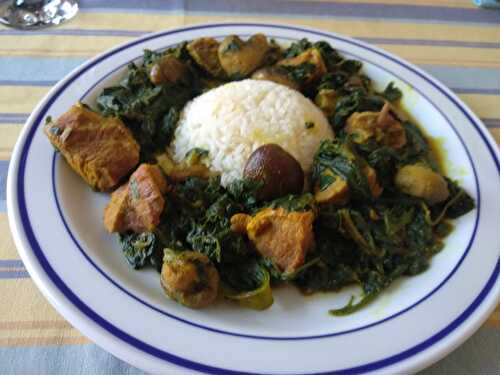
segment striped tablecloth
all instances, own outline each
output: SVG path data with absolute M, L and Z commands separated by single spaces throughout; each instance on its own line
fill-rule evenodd
M 13 243 L 8 226 L 5 204 L 5 183 L 12 149 L 27 117 L 37 103 L 55 83 L 72 69 L 99 52 L 146 33 L 193 23 L 228 21 L 263 21 L 304 25 L 345 34 L 377 45 L 418 65 L 448 85 L 480 116 L 497 141 L 500 142 L 500 10 L 477 9 L 470 0 L 365 0 L 359 1 L 335 0 L 257 0 L 253 1 L 211 0 L 132 1 L 128 0 L 81 1 L 81 11 L 74 20 L 59 28 L 27 33 L 1 27 L 0 32 L 0 374 L 138 374 L 142 372 L 113 357 L 92 343 L 60 316 L 41 295 L 27 273 Z M 440 362 L 426 370 L 424 374 L 500 374 L 500 307 L 482 328 L 460 348 Z

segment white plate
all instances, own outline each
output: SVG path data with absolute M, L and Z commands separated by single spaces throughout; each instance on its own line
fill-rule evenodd
M 193 370 L 218 374 L 237 372 L 266 373 L 348 373 L 371 372 L 398 373 L 416 371 L 443 357 L 475 331 L 496 306 L 500 296 L 498 215 L 500 208 L 499 156 L 495 143 L 477 117 L 448 89 L 418 68 L 382 50 L 344 36 L 291 26 L 262 24 L 209 24 L 188 27 L 152 34 L 123 45 L 97 57 L 75 70 L 52 89 L 31 115 L 16 146 L 10 166 L 8 181 L 8 213 L 16 244 L 27 268 L 37 285 L 54 306 L 76 327 L 102 347 L 133 365 L 155 373 L 189 372 Z M 259 32 L 283 42 L 304 38 L 327 41 L 344 54 L 364 62 L 364 70 L 380 89 L 393 80 L 404 92 L 404 103 L 408 110 L 445 148 L 449 175 L 459 181 L 477 201 L 477 209 L 458 220 L 444 250 L 433 258 L 430 269 L 421 275 L 399 280 L 378 299 L 358 313 L 345 317 L 330 317 L 327 309 L 343 305 L 354 290 L 304 297 L 292 288 L 280 288 L 275 294 L 275 304 L 268 311 L 256 312 L 225 303 L 200 311 L 189 310 L 165 298 L 160 288 L 158 275 L 153 270 L 136 272 L 129 269 L 114 237 L 105 233 L 102 224 L 102 210 L 108 197 L 91 191 L 55 152 L 41 130 L 46 115 L 57 117 L 79 100 L 92 104 L 101 89 L 117 81 L 129 62 L 139 59 L 144 49 L 162 49 L 182 41 L 202 36 L 250 35 Z

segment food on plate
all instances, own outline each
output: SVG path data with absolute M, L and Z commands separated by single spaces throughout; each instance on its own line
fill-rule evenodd
M 319 89 L 314 101 L 317 106 L 328 116 L 332 115 L 334 113 L 337 100 L 337 92 L 333 89 Z
M 192 59 L 204 70 L 213 77 L 224 77 L 225 74 L 218 57 L 219 42 L 213 38 L 198 38 L 187 44 L 186 48 Z
M 420 164 L 410 164 L 404 166 L 398 170 L 395 176 L 395 183 L 396 187 L 406 194 L 423 199 L 428 203 L 432 205 L 446 200 L 449 196 L 448 184 L 444 178 L 427 166 Z
M 219 275 L 216 269 L 207 256 L 198 252 L 192 251 L 184 251 L 177 253 L 170 249 L 166 248 L 161 273 L 161 284 L 166 294 L 173 299 L 186 306 L 193 308 L 202 308 L 209 305 L 215 301 L 218 295 L 219 281 Z
M 347 123 L 345 129 L 346 133 L 353 136 L 353 141 L 357 143 L 364 144 L 370 141 L 374 141 L 378 144 L 396 149 L 403 147 L 406 143 L 406 134 L 402 124 L 390 112 L 391 105 L 387 102 L 379 112 L 366 111 L 364 112 L 355 112 L 347 119 Z
M 286 58 L 278 62 L 278 66 L 285 68 L 293 72 L 300 72 L 301 78 L 301 83 L 304 85 L 309 84 L 321 78 L 327 71 L 320 51 L 316 48 L 310 48 L 295 56 Z
M 221 43 L 218 49 L 218 55 L 220 63 L 227 76 L 240 79 L 248 76 L 265 63 L 266 57 L 271 48 L 265 36 L 261 34 L 255 34 L 246 41 L 241 40 L 238 36 L 232 35 L 225 38 Z
M 231 217 L 231 230 L 240 233 L 246 234 L 255 247 L 256 251 L 275 264 L 284 275 L 292 274 L 298 270 L 304 263 L 307 253 L 313 249 L 314 244 L 313 227 L 314 215 L 311 210 L 303 212 L 290 212 L 282 208 L 270 209 L 272 208 L 264 208 L 252 216 L 245 214 L 236 214 Z
M 110 233 L 132 231 L 138 233 L 149 231 L 153 231 L 160 222 L 160 218 L 165 206 L 165 200 L 163 195 L 166 193 L 168 185 L 159 167 L 155 165 L 147 164 L 141 164 L 137 169 L 130 177 L 128 182 L 120 187 L 112 193 L 110 201 L 104 211 L 104 226 Z
M 190 73 L 188 67 L 183 63 L 179 59 L 172 55 L 165 55 L 152 65 L 151 69 L 149 74 L 151 82 L 156 85 L 169 84 L 175 84 L 183 81 L 185 82 L 189 80 L 189 75 Z
M 44 132 L 52 144 L 64 157 L 70 166 L 94 189 L 102 191 L 108 191 L 117 185 L 139 162 L 139 146 L 131 132 L 118 117 L 104 117 L 80 104 L 76 104 L 56 121 L 47 121 L 44 127 Z
M 195 177 L 205 179 L 207 179 L 215 175 L 207 166 L 201 163 L 202 158 L 206 156 L 207 151 L 195 148 L 190 151 L 185 159 L 180 163 L 175 163 L 167 153 L 156 155 L 156 161 L 167 177 L 175 182 L 181 182 L 185 181 L 190 177 Z
M 294 157 L 278 145 L 274 144 L 266 144 L 256 149 L 248 158 L 243 170 L 243 177 L 246 179 L 260 182 L 260 186 L 257 192 L 257 198 L 263 200 L 272 200 L 290 194 L 298 194 L 302 192 L 304 183 L 304 173 L 301 166 Z
M 221 175 L 221 182 L 225 186 L 229 183 L 242 178 L 245 164 L 253 151 L 260 146 L 271 143 L 279 145 L 297 160 L 305 173 L 310 173 L 314 154 L 322 140 L 333 139 L 334 133 L 325 116 L 313 103 L 298 91 L 270 81 L 250 80 L 243 80 L 228 83 L 197 96 L 185 106 L 180 115 L 179 121 L 169 148 L 175 162 L 182 163 L 188 153 L 194 149 L 206 150 L 207 156 L 202 162 Z
M 160 284 L 169 298 L 191 308 L 204 308 L 224 298 L 248 309 L 263 310 L 273 305 L 273 288 L 280 284 L 293 284 L 306 294 L 337 291 L 348 285 L 359 285 L 362 295 L 342 308 L 329 311 L 334 315 L 351 314 L 371 302 L 397 278 L 419 274 L 429 267 L 432 256 L 440 251 L 455 219 L 474 209 L 474 200 L 458 183 L 446 177 L 438 153 L 423 130 L 412 121 L 400 103 L 402 93 L 393 82 L 378 91 L 363 71 L 361 62 L 343 57 L 326 42 L 296 41 L 286 48 L 258 33 L 246 40 L 230 35 L 221 41 L 208 37 L 186 42 L 161 52 L 145 51 L 141 64 L 130 63 L 120 84 L 102 90 L 93 109 L 79 104 L 44 127 L 48 137 L 69 163 L 90 185 L 99 190 L 115 189 L 104 211 L 104 229 L 116 234 L 126 260 L 135 270 L 152 265 L 160 274 Z
M 297 82 L 290 78 L 288 72 L 285 68 L 277 66 L 267 66 L 256 71 L 252 74 L 251 78 L 257 80 L 265 80 L 274 82 L 288 87 L 295 90 L 299 90 L 299 86 Z

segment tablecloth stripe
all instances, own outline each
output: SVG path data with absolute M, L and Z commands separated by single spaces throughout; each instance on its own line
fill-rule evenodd
M 2 354 L 2 359 L 9 364 L 8 369 L 1 375 L 18 375 L 33 374 L 34 366 L 36 369 L 36 375 L 55 375 L 59 374 L 68 375 L 112 375 L 116 374 L 123 375 L 144 375 L 145 373 L 121 361 L 117 361 L 114 357 L 97 346 L 88 344 L 89 345 L 75 345 L 57 346 L 53 345 L 33 347 L 27 349 L 22 347 L 4 348 Z M 21 362 L 19 358 L 23 359 Z
M 57 59 L 45 57 L 29 58 L 22 57 L 2 56 L 0 59 L 0 80 L 7 80 L 21 82 L 25 80 L 40 81 L 47 81 L 56 82 L 73 69 L 83 63 L 86 59 L 78 58 L 71 58 Z M 0 35 L 0 40 L 4 39 Z
M 471 25 L 439 24 L 429 23 L 425 24 L 397 21 L 388 22 L 379 20 L 331 20 L 322 18 L 308 17 L 302 18 L 279 16 L 272 16 L 265 14 L 259 16 L 237 15 L 230 17 L 211 14 L 204 14 L 200 15 L 187 13 L 180 17 L 176 16 L 152 14 L 106 13 L 88 12 L 90 13 L 82 13 L 80 17 L 60 28 L 62 29 L 77 29 L 124 30 L 155 31 L 187 24 L 210 22 L 260 22 L 290 23 L 319 28 L 323 30 L 336 32 L 360 38 L 392 38 L 397 37 L 402 39 L 443 40 L 495 43 L 500 42 L 500 36 L 498 32 L 499 25 Z
M 469 67 L 500 68 L 500 49 L 482 48 L 459 48 L 453 47 L 415 46 L 410 45 L 378 44 L 384 49 L 416 64 L 425 64 Z M 35 57 L 39 56 L 64 57 L 77 57 L 88 58 L 117 45 L 126 42 L 130 38 L 114 37 L 102 37 L 98 43 L 86 37 L 76 37 L 71 41 L 64 39 L 53 48 L 48 42 L 44 44 L 43 40 L 52 40 L 58 37 L 48 38 L 41 36 L 34 36 L 18 47 L 19 38 L 7 36 L 3 38 L 0 47 L 0 54 L 8 54 L 12 56 Z
M 266 14 L 283 14 L 301 16 L 312 16 L 336 18 L 343 18 L 350 17 L 363 18 L 406 19 L 414 22 L 421 21 L 457 22 L 464 23 L 497 23 L 500 19 L 500 14 L 480 9 L 454 7 L 430 6 L 423 7 L 416 4 L 407 4 L 385 3 L 381 1 L 377 3 L 347 2 L 293 1 L 285 0 L 270 2 L 255 1 L 215 0 L 208 1 L 202 0 L 180 0 L 174 1 L 148 0 L 144 9 L 148 12 L 172 12 L 179 11 L 188 12 L 193 11 L 206 13 L 231 14 L 261 14 L 265 8 Z M 133 0 L 98 0 L 90 2 L 82 1 L 81 7 L 82 11 L 92 10 L 105 11 L 122 11 L 137 12 L 137 2 Z
M 359 37 L 357 38 L 368 43 L 387 45 L 396 45 L 400 44 L 409 45 L 461 47 L 492 49 L 500 48 L 500 42 L 485 42 L 457 40 L 439 40 L 417 39 L 401 37 L 383 38 L 385 37 Z M 87 29 L 42 29 L 31 32 L 29 36 L 79 36 L 108 37 L 112 36 L 119 37 L 139 37 L 153 31 L 149 30 L 131 30 Z M 22 30 L 8 29 L 6 30 L 0 30 L 0 37 L 11 36 L 27 36 Z
M 418 5 L 423 6 L 437 6 L 446 7 L 444 6 L 459 8 L 475 8 L 471 1 L 467 0 L 418 0 Z M 414 5 L 417 3 L 413 0 L 357 0 L 356 3 L 379 4 L 385 4 L 408 5 Z M 315 0 L 318 2 L 343 3 L 352 3 L 354 0 Z M 305 1 L 303 0 L 289 0 L 292 1 Z
M 19 255 L 14 244 L 9 228 L 7 216 L 6 212 L 0 212 L 0 259 L 12 260 L 13 259 L 20 259 Z M 0 321 L 2 321 L 2 317 L 0 315 Z M 0 306 L 2 305 L 0 302 Z
M 3 375 L 33 374 L 33 363 L 36 363 L 37 374 L 52 375 L 56 374 L 87 375 L 119 374 L 124 375 L 144 375 L 145 373 L 116 359 L 95 345 L 68 345 L 66 346 L 56 346 L 34 347 L 28 349 L 20 347 L 8 348 L 3 349 L 3 360 L 10 365 Z M 466 343 L 456 351 L 456 355 L 452 355 L 424 372 L 428 375 L 440 375 L 444 374 L 463 375 L 476 374 L 476 370 L 493 358 L 499 358 L 494 364 L 500 367 L 500 357 L 496 356 L 495 344 L 500 340 L 500 331 L 483 328 Z M 468 352 L 474 352 L 474 358 L 468 358 Z M 480 350 L 486 346 L 487 350 Z M 496 372 L 489 371 L 492 375 Z
M 273 17 L 267 16 L 259 17 L 237 16 L 230 18 L 214 15 L 184 15 L 185 23 L 201 22 L 256 21 L 290 22 L 300 25 L 314 26 L 331 31 L 335 31 L 360 38 L 373 38 L 391 41 L 404 40 L 434 44 L 445 43 L 449 41 L 453 43 L 479 43 L 484 46 L 494 48 L 500 41 L 500 35 L 495 35 L 494 31 L 498 30 L 498 26 L 472 25 L 464 26 L 436 24 L 418 24 L 402 22 L 388 24 L 377 21 L 365 22 L 347 20 L 333 21 L 312 18 L 298 19 L 281 16 Z M 141 33 L 145 33 L 181 25 L 178 16 L 147 14 L 140 14 L 114 13 L 110 14 L 94 13 L 84 13 L 81 18 L 88 18 L 88 20 L 77 19 L 57 29 L 48 29 L 37 31 L 29 35 L 59 35 L 114 36 L 137 36 Z M 20 31 L 8 29 L 0 29 L 0 36 L 16 35 L 21 36 L 27 36 Z
M 88 58 L 131 39 L 127 37 L 117 37 L 113 36 L 99 37 L 99 44 L 93 39 L 83 36 L 74 36 L 71 41 L 64 36 L 35 35 L 29 38 L 23 39 L 23 43 L 19 43 L 19 36 L 3 36 L 0 48 L 0 54 L 7 54 L 11 56 L 34 57 L 42 56 L 61 57 L 75 57 Z M 416 64 L 424 64 L 492 68 L 500 68 L 500 48 L 478 48 L 462 47 L 459 54 L 456 47 L 430 46 L 407 45 L 403 44 L 379 44 L 379 46 Z

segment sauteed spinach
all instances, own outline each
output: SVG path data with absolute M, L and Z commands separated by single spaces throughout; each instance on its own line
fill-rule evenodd
M 315 155 L 309 188 L 301 195 L 288 195 L 275 200 L 262 202 L 257 199 L 258 182 L 241 179 L 223 188 L 217 175 L 209 178 L 189 177 L 181 181 L 169 181 L 170 188 L 164 196 L 167 204 L 158 227 L 152 232 L 120 234 L 120 240 L 125 256 L 133 268 L 140 268 L 150 263 L 160 271 L 164 247 L 179 252 L 189 249 L 206 255 L 218 270 L 226 297 L 247 307 L 259 309 L 268 307 L 272 302 L 271 285 L 284 282 L 293 283 L 305 293 L 336 291 L 347 285 L 356 284 L 363 289 L 363 297 L 358 301 L 351 300 L 344 308 L 330 311 L 334 315 L 343 315 L 354 312 L 371 301 L 399 277 L 416 275 L 429 267 L 431 257 L 442 249 L 445 238 L 452 229 L 452 220 L 474 209 L 474 200 L 456 182 L 445 178 L 449 197 L 437 203 L 402 188 L 409 176 L 401 175 L 401 187 L 395 181 L 395 177 L 404 166 L 415 165 L 435 173 L 442 173 L 439 162 L 422 130 L 404 114 L 399 102 L 403 94 L 392 81 L 382 92 L 375 90 L 369 78 L 362 73 L 362 62 L 344 58 L 325 41 L 312 43 L 304 38 L 284 49 L 275 44 L 265 61 L 272 63 L 293 59 L 310 50 L 319 51 L 326 71 L 317 79 L 312 79 L 319 66 L 307 61 L 294 65 L 283 63 L 282 70 L 301 90 L 323 110 L 337 138 L 324 141 Z M 118 85 L 104 89 L 98 99 L 98 109 L 103 115 L 120 117 L 141 146 L 141 161 L 150 161 L 171 142 L 182 109 L 188 101 L 206 90 L 233 79 L 242 79 L 238 75 L 224 76 L 209 43 L 200 41 L 189 49 L 186 42 L 164 52 L 145 51 L 143 64 L 130 64 L 124 77 Z M 240 213 L 254 215 L 266 209 L 284 209 L 288 212 L 313 212 L 315 216 L 313 229 L 315 248 L 308 253 L 303 265 L 291 274 L 286 274 L 272 261 L 256 252 L 248 236 L 231 229 L 231 217 Z M 348 125 L 355 113 L 373 113 L 369 126 L 391 126 L 404 136 L 404 145 L 392 146 L 383 139 L 384 135 L 369 133 L 370 129 Z M 182 76 L 158 85 L 151 82 L 151 68 L 170 55 L 186 66 Z M 348 189 L 343 199 L 320 201 L 315 193 L 333 189 L 334 183 L 336 189 Z M 227 52 L 238 53 L 248 47 L 234 43 L 227 46 Z M 384 106 L 389 108 L 389 117 L 383 118 Z M 192 52 L 201 43 L 206 48 Z M 220 72 L 213 77 L 209 71 Z

